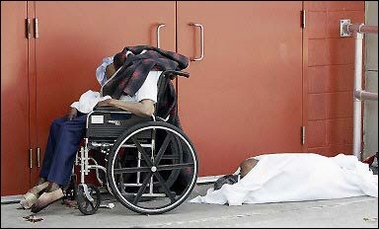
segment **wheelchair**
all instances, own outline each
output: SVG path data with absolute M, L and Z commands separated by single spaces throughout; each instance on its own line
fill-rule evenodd
M 162 117 L 158 114 L 162 107 L 159 102 L 160 96 L 168 90 L 172 80 L 179 76 L 189 77 L 189 73 L 173 70 L 165 70 L 160 76 L 158 82 L 158 100 L 156 104 L 155 114 L 151 117 L 141 117 L 117 108 L 103 107 L 97 107 L 87 115 L 86 131 L 83 143 L 76 156 L 74 168 L 80 168 L 80 182 L 73 180 L 73 188 L 66 191 L 66 195 L 75 196 L 79 210 L 85 215 L 94 214 L 99 208 L 102 196 L 99 187 L 91 183 L 86 184 L 85 179 L 91 170 L 96 170 L 96 180 L 125 207 L 137 213 L 146 214 L 160 214 L 172 210 L 184 202 L 190 194 L 197 182 L 198 168 L 197 154 L 193 144 L 180 127 L 169 122 L 171 111 L 166 109 L 165 113 L 166 117 Z M 103 155 L 103 161 L 99 163 L 94 157 L 90 156 L 90 152 Z M 177 103 L 176 98 L 171 104 L 170 110 Z

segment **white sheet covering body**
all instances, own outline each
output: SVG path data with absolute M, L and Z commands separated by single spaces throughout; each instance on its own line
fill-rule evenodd
M 213 188 L 209 188 L 205 196 L 197 196 L 189 201 L 195 203 L 225 204 L 234 205 L 275 202 L 296 201 L 339 198 L 367 195 L 378 198 L 378 175 L 374 175 L 369 169 L 368 164 L 362 163 L 353 155 L 349 155 L 339 154 L 334 157 L 326 157 L 321 155 L 310 153 L 278 153 L 276 154 L 267 154 L 253 157 L 259 161 L 255 167 L 244 177 L 238 182 L 232 185 L 228 184 L 223 185 L 219 190 L 214 191 Z

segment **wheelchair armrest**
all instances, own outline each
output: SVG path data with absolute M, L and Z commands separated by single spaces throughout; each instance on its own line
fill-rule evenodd
M 103 107 L 99 106 L 95 106 L 93 109 L 93 111 L 109 112 L 118 112 L 131 113 L 131 112 L 124 110 L 123 109 L 111 106 L 105 106 Z
M 167 70 L 162 73 L 167 77 L 168 77 L 172 80 L 173 79 L 177 76 L 180 75 L 178 76 L 183 76 L 187 78 L 189 78 L 190 74 L 186 72 L 174 70 Z

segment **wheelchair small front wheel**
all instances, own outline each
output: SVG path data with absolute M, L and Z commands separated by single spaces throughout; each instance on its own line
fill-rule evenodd
M 77 192 L 77 202 L 79 210 L 85 215 L 90 215 L 95 213 L 98 209 L 100 205 L 101 199 L 100 192 L 99 188 L 92 184 L 88 184 L 88 185 L 84 184 L 80 184 L 78 187 Z

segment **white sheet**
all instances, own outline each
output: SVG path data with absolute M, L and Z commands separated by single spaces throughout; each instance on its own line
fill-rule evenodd
M 348 155 L 340 154 L 334 157 L 326 157 L 321 155 L 310 153 L 280 153 L 276 154 L 267 154 L 254 157 L 259 160 L 256 166 L 244 177 L 238 182 L 232 185 L 227 184 L 223 185 L 221 189 L 214 191 L 213 188 L 209 188 L 205 196 L 197 196 L 188 202 L 195 203 L 225 204 L 234 205 L 274 202 L 297 201 L 338 198 L 367 195 L 369 196 L 378 197 L 378 175 L 374 175 L 369 169 L 368 164 L 362 163 L 353 155 Z
M 100 92 L 92 91 L 93 90 L 89 90 L 87 91 L 81 95 L 79 101 L 76 101 L 71 104 L 71 107 L 75 108 L 79 111 L 87 114 L 92 111 L 93 111 L 93 109 L 97 104 L 98 102 L 103 101 L 107 99 L 111 99 L 111 96 L 108 95 L 103 97 L 101 95 L 100 97 Z

